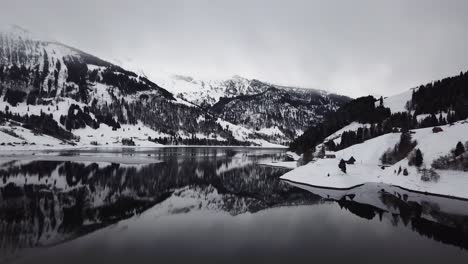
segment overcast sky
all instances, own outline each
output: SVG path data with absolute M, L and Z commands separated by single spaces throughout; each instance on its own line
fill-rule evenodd
M 156 1 L 90 0 L 69 1 L 63 0 L 0 0 L 0 23 L 17 24 L 35 33 L 43 34 L 62 42 L 109 60 L 127 60 L 141 68 L 150 76 L 163 71 L 203 78 L 224 78 L 236 75 L 287 85 L 321 89 L 353 96 L 370 94 L 391 95 L 420 84 L 468 70 L 468 0 L 391 0 L 386 1 L 370 0 L 363 1 L 261 0 L 233 0 L 229 1 L 179 0 Z

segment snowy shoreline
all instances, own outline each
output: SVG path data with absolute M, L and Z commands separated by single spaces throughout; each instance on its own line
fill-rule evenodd
M 311 186 L 336 190 L 348 190 L 369 183 L 380 183 L 398 187 L 409 191 L 454 198 L 468 199 L 468 192 L 465 190 L 468 185 L 468 173 L 461 171 L 454 171 L 436 170 L 440 176 L 440 180 L 436 182 L 425 182 L 420 180 L 421 175 L 417 172 L 416 168 L 408 168 L 409 172 L 409 176 L 399 175 L 395 175 L 392 167 L 383 170 L 376 165 L 368 164 L 361 164 L 351 165 L 347 167 L 347 174 L 343 173 L 338 167 L 338 159 L 331 159 L 327 160 L 320 160 L 295 169 L 281 176 L 281 179 L 292 182 Z
M 318 187 L 334 189 L 349 189 L 363 184 L 374 183 L 380 183 L 398 187 L 405 190 L 424 194 L 439 195 L 444 197 L 468 199 L 468 172 L 457 170 L 433 170 L 440 176 L 437 180 L 423 181 L 421 177 L 423 172 L 415 166 L 409 166 L 409 159 L 405 158 L 393 165 L 385 167 L 381 165 L 380 158 L 384 152 L 397 144 L 401 133 L 389 133 L 333 153 L 337 157 L 328 159 L 318 159 L 295 169 L 281 176 L 282 180 Z M 432 128 L 426 128 L 412 130 L 412 138 L 418 142 L 416 148 L 420 149 L 424 157 L 424 162 L 420 169 L 430 169 L 433 161 L 444 155 L 449 154 L 458 142 L 468 142 L 468 123 L 464 120 L 451 125 L 441 126 L 443 132 L 433 133 Z M 341 159 L 347 160 L 354 156 L 356 163 L 346 165 L 346 174 L 338 166 Z M 402 169 L 407 171 L 406 175 L 399 173 Z

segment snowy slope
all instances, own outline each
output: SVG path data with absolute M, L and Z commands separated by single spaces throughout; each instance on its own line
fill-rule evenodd
M 110 64 L 93 56 L 59 43 L 47 40 L 45 37 L 36 35 L 18 26 L 11 25 L 0 28 L 0 64 L 4 67 L 11 67 L 12 65 L 23 66 L 30 70 L 37 70 L 41 75 L 40 90 L 50 95 L 51 93 L 51 87 L 49 87 L 49 82 L 54 83 L 57 78 L 56 84 L 52 87 L 55 92 L 56 96 L 60 95 L 66 85 L 72 85 L 67 82 L 68 72 L 65 66 L 66 61 L 83 61 L 88 60 L 92 61 L 100 66 L 109 66 Z M 31 82 L 24 87 L 15 87 L 29 90 L 33 90 L 33 83 Z M 10 84 L 14 89 L 16 84 Z
M 342 132 L 352 131 L 356 131 L 360 128 L 365 128 L 365 127 L 369 128 L 371 126 L 368 124 L 362 124 L 358 122 L 352 122 L 352 123 L 344 127 L 332 134 L 327 137 L 324 141 L 325 142 L 332 140 L 336 143 L 334 144 L 339 144 L 341 141 L 341 135 L 344 133 Z
M 468 178 L 468 173 L 460 171 L 448 171 L 436 170 L 441 179 L 437 182 L 425 182 L 420 179 L 421 175 L 416 168 L 408 165 L 407 157 L 396 164 L 384 169 L 380 168 L 380 156 L 388 149 L 393 147 L 399 141 L 400 133 L 390 133 L 364 142 L 336 152 L 336 159 L 319 159 L 285 174 L 281 177 L 286 180 L 318 186 L 338 188 L 350 188 L 354 186 L 370 182 L 383 183 L 398 186 L 416 191 L 467 198 Z M 424 158 L 424 166 L 428 168 L 434 159 L 449 153 L 459 141 L 464 142 L 468 141 L 468 121 L 461 121 L 451 125 L 442 126 L 443 132 L 439 133 L 433 133 L 431 128 L 418 129 L 413 131 L 412 138 L 418 142 L 417 148 L 422 151 Z M 348 160 L 352 155 L 356 160 L 356 165 L 347 165 L 347 174 L 343 173 L 337 166 L 341 158 Z M 394 172 L 400 167 L 408 169 L 409 176 L 398 175 Z
M 387 97 L 383 99 L 383 106 L 390 109 L 392 113 L 402 112 L 406 112 L 407 111 L 406 106 L 407 102 L 411 100 L 412 93 L 412 89 L 402 93 L 388 97 Z M 378 106 L 380 101 L 376 101 L 376 106 Z
M 246 95 L 258 93 L 264 91 L 263 87 L 255 87 L 251 85 L 251 80 L 246 79 L 235 75 L 233 78 L 225 80 L 198 80 L 188 76 L 172 75 L 163 77 L 155 78 L 156 82 L 166 89 L 170 91 L 178 97 L 194 104 L 201 106 L 208 105 L 212 105 L 219 101 L 220 97 L 230 97 L 242 95 Z

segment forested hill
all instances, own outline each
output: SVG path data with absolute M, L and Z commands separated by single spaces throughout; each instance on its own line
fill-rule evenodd
M 294 138 L 298 135 L 298 131 L 303 131 L 312 124 L 318 124 L 322 122 L 327 114 L 337 110 L 339 107 L 350 100 L 348 97 L 314 91 L 308 91 L 286 90 L 270 86 L 266 91 L 257 94 L 232 97 L 222 97 L 214 106 L 210 108 L 210 111 L 227 121 L 257 130 L 267 127 L 277 127 L 279 131 L 288 137 Z
M 322 123 L 311 126 L 299 137 L 290 144 L 290 148 L 298 153 L 302 153 L 309 150 L 314 149 L 316 145 L 320 144 L 326 137 L 354 121 L 365 123 L 377 123 L 389 117 L 391 113 L 390 109 L 384 107 L 380 105 L 376 106 L 376 99 L 370 95 L 366 97 L 361 97 L 353 100 L 346 104 L 335 112 L 329 114 Z
M 409 102 L 409 110 L 413 110 L 416 115 L 423 114 L 430 114 L 440 112 L 452 112 L 455 116 L 451 117 L 455 120 L 460 120 L 468 117 L 468 71 L 455 76 L 450 77 L 423 85 L 413 90 L 412 96 Z
M 462 73 L 458 75 L 429 83 L 415 88 L 411 91 L 393 97 L 377 99 L 371 96 L 358 98 L 346 104 L 337 111 L 328 115 L 323 123 L 311 126 L 290 144 L 290 148 L 299 153 L 303 153 L 307 151 L 314 151 L 316 146 L 324 142 L 329 150 L 338 150 L 393 131 L 438 126 L 468 118 L 468 72 Z M 333 141 L 323 142 L 330 135 L 352 123 L 358 122 L 369 126 L 355 131 L 346 131 L 341 134 L 341 139 L 338 145 Z

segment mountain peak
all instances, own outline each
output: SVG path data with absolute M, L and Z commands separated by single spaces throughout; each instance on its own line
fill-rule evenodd
M 32 41 L 47 41 L 47 38 L 38 35 L 33 33 L 27 29 L 21 26 L 14 24 L 9 24 L 7 25 L 0 25 L 0 35 L 2 35 L 6 36 L 11 39 L 31 40 Z

